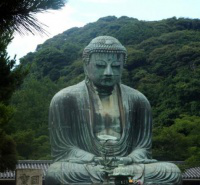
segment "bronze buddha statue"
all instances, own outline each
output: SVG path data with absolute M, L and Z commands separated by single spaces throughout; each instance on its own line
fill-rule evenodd
M 99 36 L 91 41 L 88 46 L 84 49 L 83 57 L 85 76 L 85 80 L 73 86 L 68 87 L 58 92 L 53 98 L 51 102 L 49 114 L 49 120 L 50 138 L 54 162 L 49 168 L 46 177 L 46 185 L 68 184 L 75 183 L 79 184 L 84 183 L 100 183 L 105 181 L 105 177 L 108 173 L 105 168 L 102 157 L 102 153 L 105 153 L 110 161 L 111 169 L 109 175 L 118 176 L 128 175 L 136 179 L 143 179 L 144 184 L 162 184 L 177 185 L 181 184 L 181 173 L 177 166 L 171 163 L 159 162 L 151 158 L 152 134 L 152 118 L 150 105 L 146 97 L 138 91 L 125 85 L 121 84 L 122 69 L 127 57 L 127 52 L 124 46 L 115 38 L 108 36 Z M 104 151 L 101 150 L 104 144 Z

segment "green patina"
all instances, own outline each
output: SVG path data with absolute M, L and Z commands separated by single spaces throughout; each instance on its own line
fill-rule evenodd
M 140 181 L 145 184 L 168 184 L 170 185 L 181 184 L 181 172 L 174 164 L 163 162 L 159 162 L 151 158 L 152 134 L 152 126 L 151 107 L 146 97 L 138 91 L 125 85 L 121 84 L 121 77 L 123 66 L 127 56 L 126 50 L 117 39 L 107 36 L 101 36 L 92 40 L 90 44 L 85 49 L 83 53 L 84 68 L 86 79 L 78 84 L 64 89 L 57 93 L 52 100 L 50 107 L 49 118 L 49 124 L 52 152 L 52 156 L 55 162 L 49 167 L 46 179 L 46 185 L 78 183 L 100 183 L 105 181 L 107 177 L 118 177 L 123 176 Z

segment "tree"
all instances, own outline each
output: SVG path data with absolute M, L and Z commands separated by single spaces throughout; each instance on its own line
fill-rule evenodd
M 13 140 L 10 136 L 6 135 L 4 131 L 1 128 L 0 130 L 0 161 L 0 172 L 6 171 L 5 170 L 5 169 L 9 169 L 13 170 L 15 169 L 16 159 L 17 161 L 16 154 L 16 146 Z
M 27 73 L 27 71 L 22 69 L 21 65 L 13 69 L 15 63 L 15 59 L 10 60 L 10 59 L 7 54 L 6 49 L 7 46 L 10 41 L 11 36 L 8 32 L 6 33 L 5 33 L 0 42 L 0 141 L 1 139 L 0 148 L 0 171 L 3 171 L 8 168 L 10 169 L 14 169 L 15 168 L 16 158 L 16 149 L 15 142 L 6 133 L 6 129 L 7 124 L 11 118 L 13 113 L 13 108 L 9 105 L 9 101 L 12 94 L 19 86 L 22 83 L 23 79 Z
M 7 129 L 7 125 L 10 119 L 12 118 L 14 110 L 9 104 L 10 97 L 17 88 L 22 84 L 23 80 L 27 73 L 26 69 L 22 68 L 23 65 L 15 66 L 15 59 L 10 59 L 6 50 L 8 45 L 11 41 L 13 37 L 13 32 L 16 31 L 19 33 L 23 34 L 27 32 L 34 34 L 35 32 L 39 32 L 44 33 L 45 31 L 43 28 L 41 23 L 36 19 L 34 15 L 39 12 L 43 12 L 48 9 L 58 9 L 64 6 L 65 0 L 11 0 L 9 1 L 5 0 L 0 1 L 0 142 L 0 171 L 3 171 L 9 169 L 13 170 L 17 161 L 16 145 L 13 139 L 6 133 Z
M 59 9 L 64 6 L 65 2 L 65 0 L 8 0 L 10 1 L 5 0 L 1 0 L 0 5 L 0 18 L 1 16 L 0 23 L 0 27 L 3 32 L 8 31 L 17 31 L 20 33 L 24 33 L 27 31 L 32 33 L 37 32 L 44 32 L 44 29 L 42 28 L 42 24 L 38 21 L 36 17 L 34 16 L 36 13 L 43 12 L 48 9 Z
M 159 158 L 163 160 L 184 160 L 186 161 L 185 165 L 187 166 L 185 167 L 199 166 L 200 164 L 199 155 L 200 157 L 200 134 L 199 136 L 200 130 L 200 117 L 198 116 L 181 115 L 180 118 L 175 119 L 173 125 L 169 127 L 157 128 L 154 129 L 154 144 L 155 146 L 153 150 L 154 157 Z
M 6 51 L 7 46 L 11 40 L 12 39 L 12 35 L 10 32 L 6 31 L 4 33 L 0 35 L 0 141 L 1 139 L 0 148 L 0 171 L 3 171 L 7 169 L 11 169 L 11 170 L 15 169 L 15 165 L 17 161 L 16 150 L 16 145 L 14 141 L 11 137 L 6 134 L 6 128 L 9 121 L 12 117 L 14 109 L 9 105 L 9 101 L 11 96 L 15 90 L 19 87 L 23 80 L 23 79 L 27 73 L 27 71 L 25 70 L 20 66 L 14 68 L 15 63 L 15 59 L 10 59 Z

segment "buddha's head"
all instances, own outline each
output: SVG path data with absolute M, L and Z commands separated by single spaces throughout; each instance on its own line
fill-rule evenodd
M 117 84 L 120 83 L 122 72 L 123 66 L 126 60 L 127 54 L 127 52 L 124 46 L 116 39 L 110 36 L 100 36 L 95 38 L 94 38 L 84 50 L 83 53 L 83 58 L 85 74 L 89 80 L 90 81 L 97 87 L 102 87 L 100 88 L 107 87 L 113 87 Z

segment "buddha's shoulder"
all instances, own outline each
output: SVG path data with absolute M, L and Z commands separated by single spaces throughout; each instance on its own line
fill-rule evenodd
M 121 89 L 124 95 L 125 93 L 126 96 L 133 97 L 135 99 L 137 99 L 143 101 L 148 101 L 145 95 L 143 94 L 139 91 L 131 87 L 127 86 L 123 84 L 121 84 Z
M 81 97 L 79 96 L 82 95 L 86 93 L 86 88 L 85 81 L 83 81 L 79 83 L 72 86 L 67 87 L 63 89 L 56 93 L 52 99 L 52 101 L 57 101 L 65 99 L 69 99 L 77 97 Z

